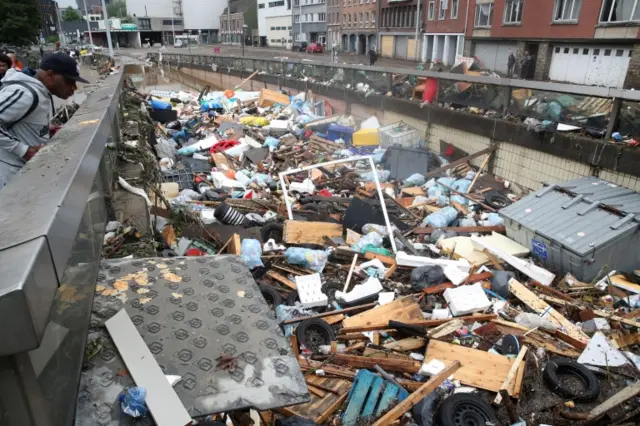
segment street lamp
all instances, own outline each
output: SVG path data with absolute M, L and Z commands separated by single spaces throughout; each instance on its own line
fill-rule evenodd
M 245 46 L 246 42 L 247 32 L 249 28 L 248 25 L 244 24 L 242 28 L 242 55 L 244 58 L 244 54 Z

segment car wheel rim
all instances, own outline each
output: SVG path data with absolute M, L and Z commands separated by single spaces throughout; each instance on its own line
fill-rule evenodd
M 476 406 L 472 404 L 461 404 L 456 407 L 455 412 L 453 416 L 453 424 L 456 426 L 485 426 L 486 422 L 490 420 L 486 414 L 481 409 Z

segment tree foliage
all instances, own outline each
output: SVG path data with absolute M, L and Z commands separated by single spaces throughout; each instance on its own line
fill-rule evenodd
M 65 21 L 81 21 L 83 20 L 82 16 L 78 13 L 79 12 L 71 7 L 69 7 L 63 11 L 62 15 L 62 19 Z
M 20 46 L 28 45 L 37 41 L 42 21 L 39 8 L 38 0 L 0 0 L 0 44 L 6 44 Z
M 127 12 L 126 3 L 124 0 L 116 0 L 107 5 L 107 12 L 110 18 L 123 18 L 127 16 Z

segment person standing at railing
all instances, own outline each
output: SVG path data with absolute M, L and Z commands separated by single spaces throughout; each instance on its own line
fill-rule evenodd
M 55 53 L 44 57 L 34 77 L 22 72 L 14 72 L 3 79 L 0 91 L 0 189 L 8 184 L 12 177 L 37 153 L 40 148 L 49 142 L 50 136 L 49 122 L 54 113 L 52 94 L 62 99 L 70 98 L 77 89 L 76 82 L 90 83 L 79 75 L 79 71 L 76 61 L 65 53 Z

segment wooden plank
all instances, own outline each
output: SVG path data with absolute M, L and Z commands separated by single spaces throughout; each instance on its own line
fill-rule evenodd
M 360 416 L 372 383 L 377 376 L 366 370 L 359 371 L 354 380 L 350 393 L 348 406 L 347 407 L 342 418 L 343 425 L 348 426 L 355 425 Z
M 418 372 L 422 363 L 411 360 L 388 359 L 382 358 L 372 358 L 361 356 L 338 354 L 334 354 L 334 361 L 335 363 L 348 365 L 349 367 L 356 368 L 374 369 L 376 364 L 388 371 L 407 373 L 413 374 Z
M 317 389 L 326 391 L 325 397 L 321 398 L 312 394 L 308 403 L 287 407 L 288 415 L 297 415 L 308 419 L 320 424 L 324 423 L 342 404 L 347 398 L 351 384 L 350 382 L 346 380 L 327 377 L 322 377 L 311 374 L 309 374 L 304 378 Z
M 236 234 L 233 235 L 227 251 L 230 254 L 241 255 L 241 240 L 240 235 L 236 233 Z
M 494 147 L 490 147 L 472 154 L 453 161 L 445 165 L 430 171 L 424 176 L 427 180 L 444 172 L 452 168 L 470 161 L 474 159 L 483 155 L 488 154 L 492 152 L 497 148 Z
M 505 233 L 507 229 L 503 226 L 476 226 L 474 227 L 454 227 L 434 228 L 432 227 L 416 228 L 411 231 L 415 234 L 430 234 L 436 230 L 448 231 L 464 233 L 490 233 L 492 232 Z
M 297 286 L 295 283 L 284 276 L 272 270 L 268 270 L 270 271 L 267 271 L 266 275 L 276 281 L 294 290 L 297 290 Z
M 363 410 L 361 416 L 365 418 L 372 416 L 377 405 L 378 399 L 381 393 L 384 386 L 384 380 L 380 377 L 376 376 L 370 388 L 369 395 L 366 402 Z
M 455 208 L 459 213 L 465 216 L 467 216 L 469 215 L 469 211 L 467 207 L 456 201 L 452 201 L 451 204 L 451 206 Z
M 418 349 L 424 347 L 426 344 L 426 340 L 422 338 L 416 337 L 407 338 L 385 344 L 384 346 L 385 348 L 399 351 L 410 351 Z
M 191 417 L 180 400 L 178 396 L 169 383 L 160 367 L 124 309 L 104 323 L 118 350 L 131 376 L 138 387 L 144 387 L 147 391 L 145 402 L 149 409 L 153 418 L 158 426 L 184 426 L 192 423 Z
M 426 350 L 425 357 L 425 362 L 429 362 L 434 359 L 438 359 L 446 364 L 455 361 L 460 361 L 462 366 L 453 377 L 466 385 L 476 387 L 494 392 L 498 392 L 509 372 L 512 362 L 508 357 L 439 341 L 435 340 L 431 340 Z
M 594 314 L 600 317 L 606 318 L 613 321 L 617 321 L 622 323 L 633 327 L 640 328 L 640 322 L 628 319 L 622 317 L 603 310 L 593 310 Z
M 525 345 L 521 347 L 521 348 L 515 360 L 512 364 L 507 376 L 499 390 L 508 390 L 512 388 L 512 382 L 515 381 L 519 368 L 529 348 Z M 496 405 L 500 404 L 502 400 L 502 396 L 500 392 L 499 392 L 493 402 Z
M 455 320 L 450 321 L 439 326 L 431 330 L 429 330 L 428 334 L 430 338 L 440 338 L 445 336 L 454 332 L 460 328 L 464 325 L 464 321 L 457 319 L 453 319 Z
M 477 321 L 485 321 L 497 318 L 497 314 L 482 314 L 478 315 L 474 315 L 461 317 L 432 320 L 400 321 L 405 324 L 426 327 L 434 327 L 456 319 L 466 322 Z M 351 333 L 386 330 L 392 330 L 388 323 L 378 322 L 370 325 L 366 325 L 350 327 L 343 327 L 340 331 L 340 333 Z M 349 319 L 347 318 L 345 322 Z
M 568 336 L 581 342 L 586 343 L 589 341 L 589 337 L 578 327 L 553 308 L 547 303 L 526 287 L 515 279 L 509 280 L 509 288 L 510 292 L 536 313 L 541 314 L 545 313 L 544 317 L 559 328 L 564 328 Z
M 313 244 L 324 245 L 324 237 L 341 237 L 343 232 L 343 226 L 340 224 L 325 222 L 312 222 L 287 220 L 284 222 L 283 235 L 283 239 L 286 244 Z
M 366 309 L 370 309 L 378 305 L 376 301 L 372 303 L 366 304 L 352 307 L 339 310 L 335 310 L 331 311 L 310 316 L 296 318 L 284 321 L 282 324 L 285 325 L 303 321 L 309 319 L 318 318 L 322 318 L 339 314 L 346 314 Z
M 415 303 L 411 297 L 404 297 L 393 301 L 387 304 L 374 309 L 371 309 L 346 319 L 342 322 L 344 327 L 372 326 L 379 325 L 386 327 L 390 319 L 405 322 L 423 318 L 422 311 L 417 303 Z
M 552 296 L 559 298 L 568 302 L 573 303 L 574 301 L 572 298 L 561 292 L 555 289 L 548 286 L 543 285 L 536 281 L 531 281 L 531 285 L 541 292 L 546 294 Z
M 382 413 L 386 411 L 391 403 L 396 399 L 400 389 L 396 386 L 391 386 L 387 385 L 380 400 L 378 408 L 376 412 L 376 417 L 382 416 Z
M 588 419 L 592 420 L 599 417 L 603 415 L 607 412 L 615 408 L 624 402 L 634 397 L 640 393 L 640 380 L 631 385 L 626 387 L 611 397 L 601 404 L 591 410 L 588 415 Z
M 633 345 L 640 344 L 640 333 L 634 333 L 632 334 L 624 335 L 613 338 L 614 345 L 618 348 L 624 348 L 627 346 Z
M 417 390 L 376 421 L 372 426 L 387 426 L 405 414 L 409 410 L 423 399 L 427 395 L 437 388 L 445 379 L 456 372 L 461 367 L 461 363 L 458 361 L 454 361 L 447 366 L 442 372 L 434 376 Z
M 288 96 L 275 91 L 270 90 L 262 88 L 261 90 L 258 102 L 258 106 L 263 108 L 272 106 L 276 104 L 288 105 L 290 104 L 290 100 Z
M 323 424 L 332 416 L 334 412 L 338 410 L 346 400 L 348 396 L 348 392 L 346 392 L 340 396 L 321 414 L 314 421 L 318 424 Z

